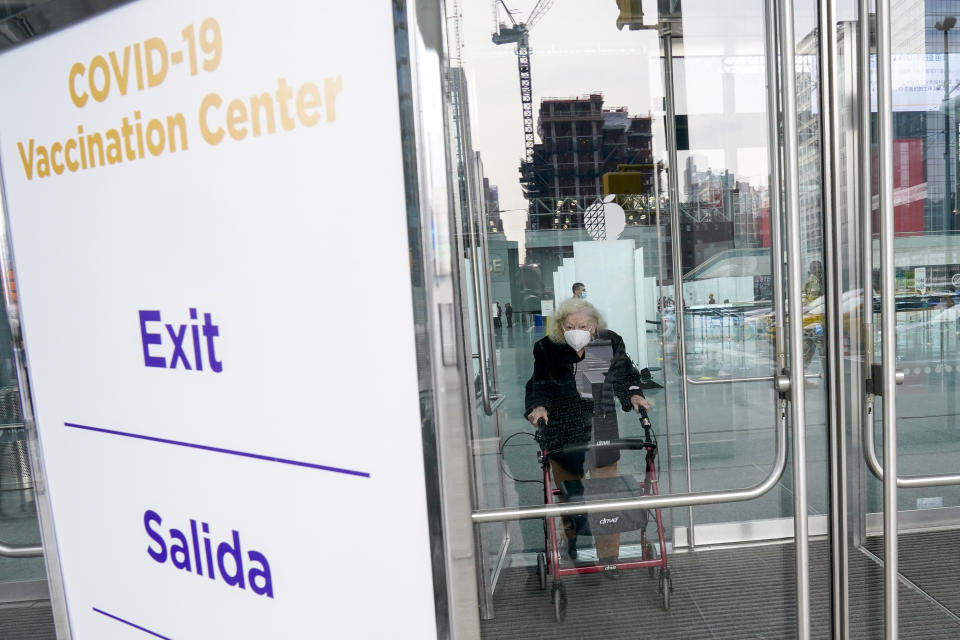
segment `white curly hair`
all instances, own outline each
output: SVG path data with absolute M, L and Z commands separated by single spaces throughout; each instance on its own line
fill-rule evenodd
M 568 298 L 560 304 L 551 318 L 551 327 L 548 335 L 553 342 L 560 344 L 565 344 L 563 324 L 568 315 L 584 312 L 590 320 L 596 325 L 596 331 L 598 332 L 606 329 L 606 323 L 603 317 L 600 313 L 591 303 L 586 300 L 578 298 Z

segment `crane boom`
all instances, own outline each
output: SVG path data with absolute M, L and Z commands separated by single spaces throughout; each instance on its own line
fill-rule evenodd
M 532 89 L 529 41 L 525 36 L 522 41 L 518 42 L 517 49 L 521 102 L 523 119 L 525 154 L 525 162 L 533 162 L 534 150 L 534 135 Z
M 533 8 L 526 22 L 527 30 L 531 29 L 546 13 L 552 6 L 556 0 L 538 0 L 537 4 Z

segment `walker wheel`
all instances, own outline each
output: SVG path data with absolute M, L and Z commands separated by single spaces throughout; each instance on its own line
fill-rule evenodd
M 661 606 L 665 611 L 669 611 L 670 605 L 671 594 L 673 590 L 672 581 L 669 569 L 660 569 L 658 572 L 658 591 L 661 596 Z
M 650 561 L 651 560 L 655 560 L 657 557 L 654 545 L 648 541 L 644 548 L 645 552 L 644 556 L 644 560 Z M 654 578 L 656 574 L 655 567 L 652 566 L 648 568 L 648 576 L 650 579 Z
M 540 590 L 545 590 L 547 586 L 547 577 L 546 554 L 540 551 L 537 555 L 537 572 L 539 580 L 539 586 Z
M 558 581 L 554 581 L 552 589 L 552 596 L 554 607 L 555 618 L 558 623 L 563 623 L 566 617 L 567 603 L 567 597 L 564 585 Z

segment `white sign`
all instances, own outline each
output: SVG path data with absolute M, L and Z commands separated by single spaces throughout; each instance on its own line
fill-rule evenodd
M 137 2 L 0 54 L 0 83 L 10 89 L 0 102 L 0 152 L 33 400 L 56 537 L 46 547 L 58 552 L 73 637 L 83 640 L 160 637 L 175 639 L 358 638 L 408 637 L 432 638 L 436 630 L 421 441 L 391 3 L 306 2 L 260 4 L 220 1 Z
M 924 293 L 927 287 L 926 274 L 926 267 L 914 267 L 914 281 L 915 287 L 920 293 Z

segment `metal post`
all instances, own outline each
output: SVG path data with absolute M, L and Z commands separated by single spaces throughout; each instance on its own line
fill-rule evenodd
M 898 590 L 897 472 L 896 411 L 896 336 L 894 255 L 893 158 L 892 93 L 890 0 L 877 0 L 877 73 L 879 181 L 881 286 L 881 325 L 883 378 L 882 382 L 883 430 L 883 464 L 884 468 L 883 495 L 885 634 L 886 640 L 895 640 L 898 636 Z
M 780 131 L 780 85 L 778 73 L 777 8 L 776 0 L 765 0 L 765 42 L 767 85 L 768 137 L 768 151 L 770 167 L 769 206 L 770 224 L 772 292 L 775 328 L 775 360 L 774 379 L 786 371 L 785 321 L 783 279 L 783 252 L 781 231 L 782 201 Z M 776 401 L 778 415 L 785 411 L 785 399 L 778 397 Z
M 864 386 L 860 412 L 862 446 L 867 447 L 866 434 L 873 442 L 874 420 L 874 398 L 871 379 L 874 359 L 873 259 L 872 170 L 872 153 L 871 139 L 872 131 L 870 45 L 870 0 L 858 0 L 858 23 L 857 28 L 858 50 L 857 54 L 858 136 L 858 202 L 860 214 L 861 276 L 863 291 L 863 302 L 861 306 L 861 325 L 860 350 L 862 357 L 861 379 Z M 858 528 L 855 542 L 860 543 L 865 539 L 865 513 L 859 513 Z M 859 502 L 866 505 L 865 486 L 859 485 Z
M 665 310 L 665 298 L 663 294 L 664 272 L 663 256 L 664 250 L 661 228 L 661 203 L 659 190 L 660 180 L 659 170 L 655 168 L 654 188 L 655 192 L 656 212 L 657 262 L 660 299 L 659 306 L 660 312 L 660 318 L 659 331 L 665 392 L 663 409 L 666 428 L 666 440 L 665 444 L 667 471 L 667 493 L 673 493 L 673 484 L 670 424 L 670 413 L 669 408 L 670 404 L 667 400 L 666 388 L 667 384 L 666 379 L 667 374 L 664 326 L 663 318 Z M 672 511 L 667 511 L 671 530 L 673 525 Z
M 793 0 L 782 0 L 779 6 L 779 36 L 781 56 L 781 86 L 783 117 L 783 144 L 785 215 L 787 221 L 788 287 L 790 364 L 789 373 L 793 440 L 794 520 L 794 535 L 796 562 L 797 632 L 798 640 L 807 640 L 810 635 L 809 619 L 810 615 L 809 587 L 808 582 L 809 564 L 806 471 L 804 374 L 802 360 L 803 346 L 801 249 L 800 242 L 801 225 L 800 221 L 797 112 L 796 102 L 794 10 Z
M 945 171 L 944 180 L 944 220 L 945 228 L 952 228 L 951 220 L 952 214 L 950 181 L 951 181 L 950 151 L 951 141 L 950 111 L 949 98 L 950 94 L 949 53 L 949 43 L 948 38 L 949 28 L 944 28 L 943 32 L 944 38 L 944 167 Z
M 674 307 L 677 336 L 677 354 L 681 388 L 681 402 L 687 487 L 687 492 L 692 492 L 691 445 L 686 365 L 684 306 L 682 283 L 683 275 L 680 236 L 679 191 L 676 128 L 675 95 L 673 68 L 672 32 L 669 24 L 661 37 L 663 45 L 666 118 L 665 130 L 669 165 L 668 186 L 671 221 L 671 238 L 674 293 L 675 303 Z M 692 505 L 688 510 L 688 525 L 687 540 L 690 548 L 695 549 L 694 519 Z
M 827 416 L 829 451 L 829 488 L 832 600 L 832 620 L 833 638 L 847 638 L 849 628 L 846 475 L 846 452 L 844 432 L 845 399 L 842 371 L 842 346 L 843 316 L 840 307 L 840 293 L 843 289 L 839 250 L 842 242 L 836 207 L 837 171 L 840 155 L 838 130 L 840 119 L 837 93 L 836 58 L 837 28 L 833 1 L 819 0 L 818 13 L 818 53 L 820 81 L 823 227 L 824 231 L 825 321 Z
M 948 36 L 949 30 L 956 25 L 956 16 L 946 16 L 935 23 L 935 28 L 943 32 L 944 78 L 943 97 L 944 131 L 944 190 L 942 206 L 943 210 L 943 221 L 946 229 L 952 228 L 952 204 L 951 191 L 949 187 L 951 176 L 950 148 L 951 142 L 950 109 L 949 105 L 950 89 L 949 58 L 949 43 Z

